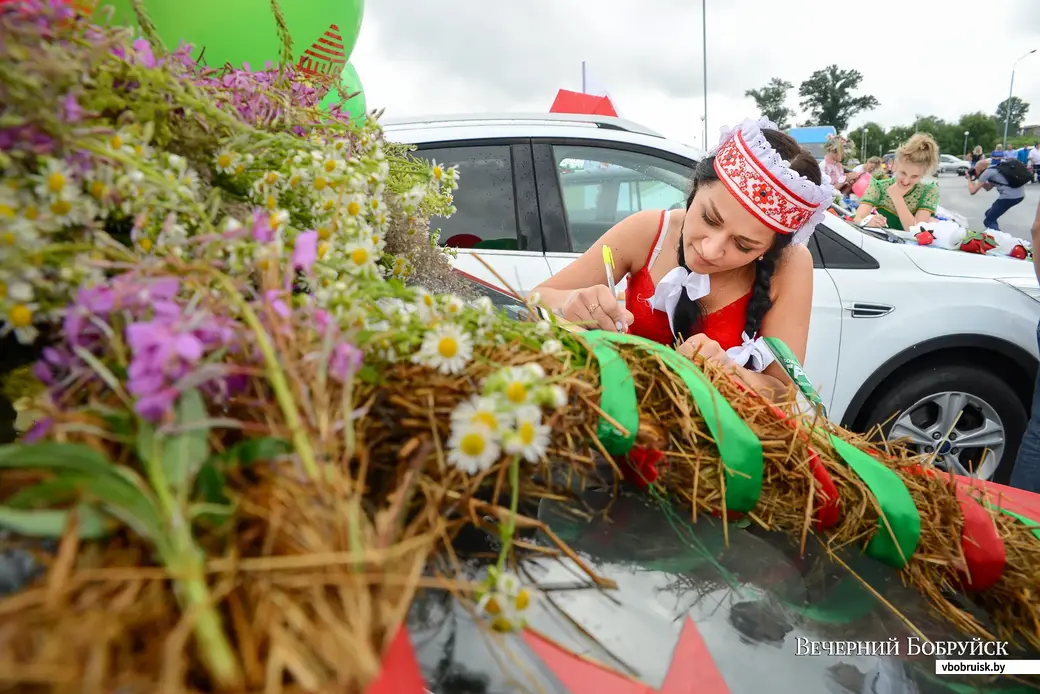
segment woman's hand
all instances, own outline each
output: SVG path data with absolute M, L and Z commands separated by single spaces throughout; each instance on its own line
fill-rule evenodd
M 887 222 L 886 218 L 880 214 L 871 215 L 863 226 L 870 227 L 882 227 L 886 226 Z
M 693 336 L 678 347 L 677 352 L 681 355 L 692 360 L 697 354 L 704 359 L 709 360 L 721 366 L 736 366 L 732 359 L 718 343 L 702 333 Z
M 897 199 L 903 199 L 912 187 L 913 186 L 904 186 L 897 181 L 891 184 L 888 189 L 888 192 L 893 201 Z
M 603 284 L 573 291 L 567 299 L 561 310 L 563 318 L 574 323 L 587 325 L 609 331 L 622 332 L 635 321 L 633 314 L 621 306 L 608 287 Z

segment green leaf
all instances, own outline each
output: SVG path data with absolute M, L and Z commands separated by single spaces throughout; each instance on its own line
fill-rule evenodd
M 371 365 L 365 365 L 358 371 L 357 378 L 362 382 L 371 385 L 377 385 L 382 381 L 382 377 L 379 371 Z
M 158 544 L 162 537 L 163 524 L 157 505 L 148 493 L 133 486 L 119 477 L 109 476 L 105 477 L 84 477 L 80 482 L 84 497 L 88 500 L 100 503 L 104 511 L 123 522 L 140 536 Z
M 226 481 L 224 474 L 214 462 L 210 461 L 201 468 L 196 478 L 196 486 L 199 497 L 208 504 L 220 504 L 227 503 L 228 499 L 225 493 Z
M 27 510 L 0 506 L 0 526 L 26 537 L 37 537 L 56 538 L 62 536 L 68 523 L 70 514 L 76 513 L 78 520 L 78 531 L 81 539 L 100 539 L 108 534 L 110 525 L 100 513 L 86 505 L 80 505 L 74 511 L 49 509 Z
M 86 445 L 49 442 L 32 444 L 11 444 L 0 446 L 0 468 L 19 468 L 75 471 L 92 475 L 103 476 L 112 474 L 114 466 L 104 454 Z
M 290 442 L 283 439 L 268 437 L 248 439 L 237 444 L 230 449 L 222 456 L 225 462 L 232 465 L 249 465 L 259 462 L 265 462 L 273 460 L 278 457 L 292 452 L 292 446 Z
M 83 476 L 75 473 L 66 473 L 52 479 L 21 489 L 6 500 L 7 506 L 16 509 L 30 509 L 42 507 L 51 507 L 67 503 L 78 498 L 81 492 L 80 482 Z
M 191 389 L 181 395 L 177 408 L 177 424 L 181 429 L 178 433 L 162 440 L 162 466 L 170 487 L 178 494 L 190 488 L 195 475 L 209 457 L 209 447 L 208 438 L 210 427 L 206 424 L 207 414 L 205 404 L 201 395 L 197 390 Z

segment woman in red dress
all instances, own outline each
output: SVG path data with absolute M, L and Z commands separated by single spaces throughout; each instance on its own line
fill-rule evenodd
M 623 330 L 674 347 L 688 358 L 696 354 L 732 367 L 745 383 L 769 398 L 786 393 L 790 379 L 760 338 L 767 335 L 780 339 L 804 362 L 812 299 L 813 259 L 804 244 L 832 201 L 834 192 L 814 157 L 765 119 L 745 122 L 724 134 L 716 150 L 697 164 L 685 210 L 639 212 L 618 223 L 577 260 L 537 288 L 544 305 L 569 321 L 612 331 Z M 625 306 L 621 305 L 605 283 L 602 246 L 610 246 L 615 263 L 614 282 L 629 277 Z

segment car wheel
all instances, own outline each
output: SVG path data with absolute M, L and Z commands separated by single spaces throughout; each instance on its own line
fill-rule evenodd
M 997 376 L 981 368 L 961 365 L 943 365 L 916 374 L 891 385 L 878 399 L 867 415 L 865 427 L 868 431 L 884 423 L 882 430 L 888 440 L 904 439 L 921 453 L 934 455 L 937 466 L 955 472 L 1005 484 L 1010 478 L 1016 456 L 1028 422 L 1026 409 L 1013 390 Z

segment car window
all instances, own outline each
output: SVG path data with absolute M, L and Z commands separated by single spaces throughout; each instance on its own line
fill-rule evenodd
M 458 211 L 449 218 L 431 217 L 430 222 L 431 229 L 441 228 L 439 244 L 459 248 L 510 250 L 525 250 L 519 241 L 513 180 L 512 154 L 508 145 L 464 146 L 423 149 L 416 156 L 447 166 L 458 166 L 460 187 L 454 192 L 454 203 Z
M 647 209 L 671 209 L 685 204 L 692 168 L 666 159 L 638 152 L 602 147 L 559 145 L 552 147 L 560 183 L 567 225 L 574 252 L 582 253 L 610 228 L 632 214 Z

